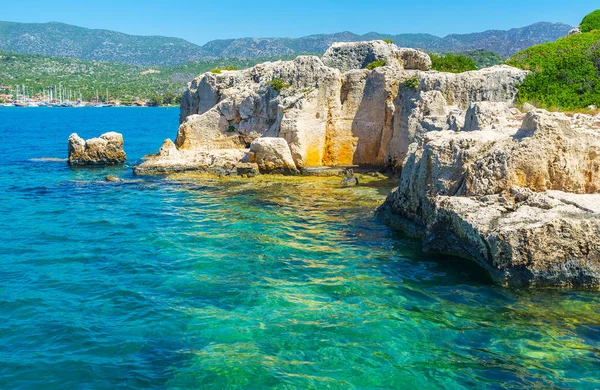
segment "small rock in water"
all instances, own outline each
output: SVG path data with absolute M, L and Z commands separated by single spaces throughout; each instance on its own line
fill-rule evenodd
M 122 163 L 126 161 L 126 155 L 123 149 L 123 138 L 121 134 L 114 132 L 109 132 L 101 135 L 99 138 L 93 138 L 85 140 L 80 137 L 75 133 L 71 134 L 68 140 L 68 163 L 71 165 L 109 165 Z
M 105 181 L 110 182 L 121 182 L 124 181 L 120 178 L 114 175 L 108 175 L 105 177 Z
M 343 187 L 350 187 L 355 186 L 359 184 L 358 178 L 355 176 L 347 176 L 342 179 L 341 183 Z

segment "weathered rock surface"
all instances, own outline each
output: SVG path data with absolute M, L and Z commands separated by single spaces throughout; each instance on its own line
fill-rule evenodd
M 68 163 L 71 165 L 110 165 L 126 162 L 126 155 L 123 149 L 123 138 L 121 134 L 114 132 L 109 132 L 102 135 L 98 138 L 93 138 L 85 141 L 75 133 L 71 134 L 68 140 Z
M 381 60 L 386 61 L 386 65 L 391 66 L 402 66 L 399 49 L 394 45 L 381 41 L 369 41 L 367 42 L 345 42 L 335 43 L 329 47 L 323 56 L 323 63 L 327 66 L 338 69 L 343 72 L 356 69 L 365 69 L 370 63 Z
M 444 131 L 427 133 L 419 143 L 412 144 L 403 167 L 399 188 L 394 191 L 379 210 L 379 214 L 411 235 L 424 237 L 423 250 L 461 256 L 477 261 L 498 281 L 509 286 L 600 288 L 600 244 L 596 237 L 600 237 L 600 126 L 591 116 L 570 118 L 563 114 L 534 110 L 527 114 L 505 118 L 502 126 L 464 132 Z M 498 105 L 497 109 L 503 111 L 506 106 Z
M 249 152 L 242 161 L 249 163 L 256 163 L 261 173 L 296 173 L 297 169 L 292 157 L 288 144 L 283 138 L 263 137 L 257 139 L 251 143 Z
M 219 175 L 233 175 L 237 173 L 237 166 L 241 164 L 241 160 L 247 153 L 249 149 L 214 149 L 210 150 L 206 149 L 177 149 L 176 145 L 169 139 L 166 139 L 156 155 L 147 156 L 147 160 L 139 166 L 134 167 L 134 173 L 138 174 L 167 174 L 171 173 L 191 171 L 213 173 Z
M 334 44 L 323 57 L 301 56 L 294 60 L 261 64 L 246 70 L 204 74 L 191 82 L 182 99 L 180 120 L 181 124 L 174 144 L 178 151 L 204 151 L 230 149 L 247 149 L 253 140 L 260 137 L 278 137 L 287 141 L 296 167 L 300 169 L 323 166 L 345 166 L 358 165 L 382 167 L 401 165 L 410 144 L 420 139 L 425 132 L 463 128 L 466 109 L 474 102 L 513 102 L 517 92 L 516 86 L 528 73 L 505 65 L 478 71 L 454 74 L 429 71 L 432 62 L 427 54 L 413 49 L 402 49 L 382 41 L 366 42 Z M 136 172 L 150 172 L 153 165 L 164 167 L 168 165 L 159 155 L 143 164 Z M 386 59 L 386 65 L 372 70 L 363 69 L 367 64 L 377 59 Z M 274 79 L 286 86 L 278 91 L 270 85 Z M 174 169 L 182 168 L 179 162 Z

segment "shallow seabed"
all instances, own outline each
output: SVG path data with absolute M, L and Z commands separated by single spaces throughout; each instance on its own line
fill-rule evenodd
M 129 166 L 100 169 L 71 169 L 58 159 L 66 157 L 66 139 L 72 130 L 87 138 L 111 130 L 123 132 L 131 165 L 160 146 L 163 138 L 174 136 L 178 112 L 171 109 L 0 109 L 1 212 L 0 279 L 0 388 L 112 389 L 117 388 L 330 388 L 335 389 L 362 388 L 566 388 L 591 389 L 600 387 L 600 294 L 583 292 L 509 290 L 493 285 L 479 270 L 459 260 L 420 254 L 418 241 L 407 239 L 375 219 L 372 213 L 394 184 L 379 178 L 364 178 L 364 186 L 342 189 L 337 178 L 296 178 L 218 179 L 192 175 L 144 178 L 134 183 L 104 183 L 107 173 L 134 180 Z

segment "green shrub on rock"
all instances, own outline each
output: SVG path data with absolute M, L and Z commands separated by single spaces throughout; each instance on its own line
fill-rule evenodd
M 534 102 L 543 108 L 555 108 L 563 110 L 572 110 L 585 108 L 591 105 L 597 105 L 600 100 L 600 29 L 589 32 L 562 38 L 555 42 L 534 46 L 516 54 L 507 61 L 508 65 L 533 71 L 519 87 L 518 98 L 519 103 Z
M 580 25 L 580 28 L 583 34 L 584 33 L 589 32 L 595 30 L 600 30 L 600 10 L 597 10 L 585 16 L 582 21 Z
M 402 84 L 405 88 L 414 89 L 418 89 L 420 85 L 420 81 L 418 77 L 416 76 L 417 75 L 413 76 L 404 81 Z
M 383 39 L 384 42 L 388 44 L 392 44 L 393 42 L 393 40 L 391 39 Z
M 386 60 L 384 59 L 380 59 L 382 60 L 377 60 L 370 63 L 366 66 L 366 69 L 371 70 L 376 69 L 374 68 L 382 67 L 386 65 Z
M 278 93 L 279 93 L 284 89 L 289 87 L 290 85 L 283 82 L 281 79 L 277 78 L 270 81 L 269 84 L 274 91 Z
M 470 58 L 460 54 L 448 53 L 444 55 L 434 54 L 429 54 L 432 61 L 432 69 L 443 72 L 460 73 L 477 69 L 476 62 L 473 58 Z

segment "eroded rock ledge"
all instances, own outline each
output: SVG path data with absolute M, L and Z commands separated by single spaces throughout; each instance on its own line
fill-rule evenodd
M 500 121 L 501 125 L 489 123 L 478 130 L 458 132 L 448 131 L 427 133 L 421 141 L 412 145 L 404 164 L 399 187 L 390 194 L 378 213 L 390 223 L 410 235 L 422 237 L 424 251 L 461 256 L 478 262 L 499 282 L 507 286 L 556 287 L 600 289 L 600 119 L 581 115 L 573 119 L 565 115 L 536 110 L 524 115 L 499 114 L 496 106 L 492 116 L 486 120 L 485 110 L 476 110 L 478 123 Z

